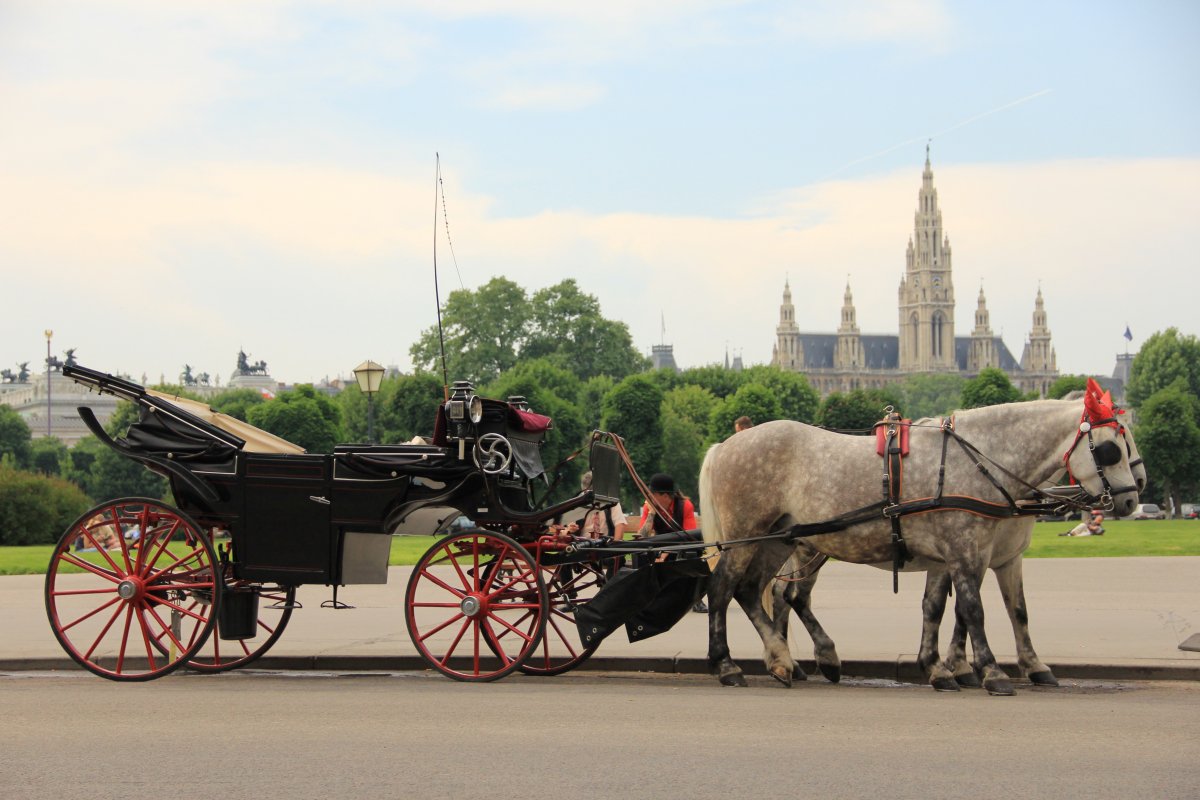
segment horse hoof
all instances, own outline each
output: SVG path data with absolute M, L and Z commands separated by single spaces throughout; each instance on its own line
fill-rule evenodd
M 1010 681 L 1006 678 L 997 678 L 984 681 L 983 685 L 989 695 L 996 696 L 1011 696 L 1015 694 L 1014 689 Z
M 981 688 L 981 683 L 979 678 L 973 671 L 955 675 L 954 679 L 959 686 L 965 688 Z
M 955 692 L 960 691 L 959 685 L 953 678 L 947 677 L 936 677 L 931 679 L 931 685 L 936 691 L 943 692 Z
M 770 670 L 770 674 L 780 683 L 784 686 L 790 688 L 792 684 L 791 674 L 791 670 L 787 670 L 781 667 L 777 667 Z
M 1027 676 L 1029 681 L 1036 686 L 1042 686 L 1055 687 L 1059 686 L 1059 682 L 1050 670 L 1031 673 Z
M 808 676 L 798 663 L 793 666 L 792 677 L 793 681 L 807 681 Z
M 719 676 L 719 681 L 723 686 L 740 687 L 745 687 L 748 685 L 742 673 L 730 673 Z
M 818 664 L 819 669 L 826 679 L 830 682 L 835 684 L 840 682 L 841 675 L 840 664 Z

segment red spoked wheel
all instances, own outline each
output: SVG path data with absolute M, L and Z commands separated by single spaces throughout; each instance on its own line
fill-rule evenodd
M 258 587 L 258 609 L 255 634 L 250 637 L 235 639 L 221 639 L 219 623 L 213 632 L 186 665 L 188 669 L 210 673 L 222 672 L 244 667 L 261 657 L 277 642 L 287 625 L 295 605 L 296 587 L 271 585 Z M 188 644 L 200 634 L 200 619 L 189 618 L 182 631 L 184 643 Z M 193 597 L 188 606 L 189 610 L 197 611 L 208 602 L 207 597 Z M 169 640 L 164 633 L 153 642 L 160 652 L 168 652 Z M 236 590 L 257 586 L 227 577 L 227 586 Z
M 208 536 L 185 513 L 150 498 L 124 498 L 94 507 L 70 526 L 57 543 L 46 575 L 45 601 L 53 633 L 71 658 L 93 673 L 113 680 L 142 681 L 167 675 L 196 655 L 212 631 L 220 595 L 215 553 Z
M 595 651 L 598 645 L 584 647 L 580 643 L 575 621 L 575 609 L 587 604 L 603 586 L 606 580 L 602 566 L 586 562 L 572 564 L 542 565 L 542 573 L 548 596 L 548 614 L 541 644 L 519 667 L 521 672 L 531 675 L 550 676 L 564 673 L 584 663 Z
M 547 617 L 547 594 L 540 569 L 527 551 L 509 536 L 479 529 L 443 538 L 428 550 L 415 565 L 406 590 L 405 608 L 408 631 L 419 653 L 433 668 L 458 681 L 488 681 L 504 677 L 518 668 L 535 650 L 541 638 Z

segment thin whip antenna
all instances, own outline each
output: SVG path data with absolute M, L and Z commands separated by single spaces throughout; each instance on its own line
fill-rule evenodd
M 440 161 L 440 154 L 435 151 L 436 166 L 433 229 L 433 264 L 435 291 L 435 302 L 437 310 L 437 319 L 441 360 L 443 377 L 444 400 L 449 400 L 448 377 L 445 350 L 437 267 L 438 211 L 438 195 L 441 184 Z
M 461 289 L 466 289 L 462 279 L 452 241 L 448 221 L 448 213 L 446 209 L 446 201 L 443 181 L 439 169 L 438 182 L 441 194 L 442 214 L 448 244 L 459 281 Z

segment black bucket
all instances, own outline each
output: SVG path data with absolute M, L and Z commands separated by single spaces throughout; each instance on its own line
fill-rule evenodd
M 255 638 L 257 631 L 259 595 L 258 587 L 240 587 L 236 588 L 225 588 L 218 611 L 218 637 L 225 640 L 238 640 Z

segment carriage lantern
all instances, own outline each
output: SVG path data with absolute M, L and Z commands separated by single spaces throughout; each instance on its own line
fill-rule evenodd
M 507 398 L 508 405 L 523 411 L 530 411 L 531 408 L 525 396 L 517 395 L 512 395 Z
M 447 425 L 447 440 L 461 442 L 473 438 L 472 427 L 482 421 L 483 411 L 483 401 L 475 394 L 473 384 L 469 381 L 454 381 L 449 398 L 445 403 L 445 414 Z

